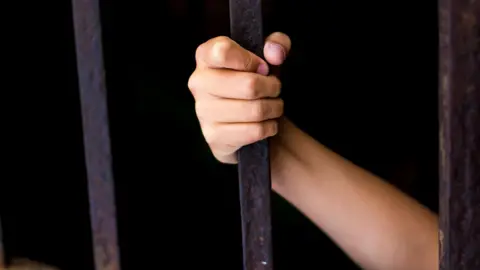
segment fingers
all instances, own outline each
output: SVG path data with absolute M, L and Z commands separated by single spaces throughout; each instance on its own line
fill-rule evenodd
M 234 147 L 239 147 L 259 141 L 276 134 L 278 130 L 277 121 L 271 120 L 261 122 L 243 123 L 220 124 L 214 123 L 206 123 L 203 128 L 205 138 L 208 144 L 212 145 L 219 144 L 223 145 L 225 144 Z
M 188 81 L 188 87 L 195 98 L 196 110 L 203 134 L 214 156 L 223 163 L 237 163 L 235 152 L 243 146 L 274 136 L 278 132 L 277 119 L 283 115 L 283 101 L 278 97 L 281 90 L 281 83 L 276 76 L 268 75 L 269 71 L 267 62 L 273 65 L 281 65 L 289 52 L 291 45 L 289 37 L 281 33 L 274 33 L 267 38 L 264 50 L 266 61 L 243 48 L 228 37 L 218 37 L 210 40 L 199 46 L 196 52 L 197 67 Z
M 269 137 L 276 135 L 278 131 L 278 123 L 274 119 L 261 122 L 245 123 L 219 124 L 215 123 L 201 123 L 202 127 L 202 131 L 206 141 L 212 150 L 216 158 L 223 162 L 232 163 L 236 162 L 236 159 L 231 156 L 240 148 L 245 145 L 251 144 Z
M 279 32 L 275 32 L 269 36 L 266 40 L 264 50 L 264 54 L 266 61 L 272 65 L 278 66 L 282 64 L 285 60 L 291 48 L 291 41 L 288 36 L 284 34 Z
M 197 98 L 200 96 L 210 95 L 223 98 L 232 99 L 243 99 L 247 100 L 271 97 L 276 97 L 280 94 L 281 88 L 281 82 L 274 76 L 265 76 L 254 73 L 242 72 L 237 72 L 228 70 L 205 69 L 201 70 L 197 69 L 192 75 L 189 80 L 188 86 L 192 93 Z
M 268 66 L 265 61 L 251 52 L 243 48 L 238 44 L 229 38 L 227 37 L 217 37 L 206 42 L 198 47 L 196 54 L 197 68 L 222 68 L 231 69 L 239 71 L 254 72 L 265 75 L 268 75 Z
M 240 100 L 212 99 L 210 101 L 204 100 L 205 103 L 197 102 L 196 109 L 204 137 L 216 159 L 223 163 L 233 164 L 237 162 L 235 152 L 243 146 L 254 143 L 272 136 L 276 135 L 278 131 L 278 125 L 276 118 L 280 117 L 283 113 L 283 101 L 279 99 L 263 99 L 251 101 Z
M 284 108 L 283 100 L 279 99 L 261 99 L 250 101 L 227 99 L 229 100 L 213 98 L 215 99 L 205 100 L 196 102 L 196 109 L 197 115 L 200 121 L 206 121 L 211 120 L 218 124 L 225 123 L 237 123 L 260 122 L 281 117 L 283 113 L 283 106 Z

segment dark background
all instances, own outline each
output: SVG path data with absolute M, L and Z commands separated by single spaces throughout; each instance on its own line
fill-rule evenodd
M 217 35 L 228 35 L 228 0 L 102 1 L 106 66 L 110 101 L 112 138 L 119 218 L 121 250 L 124 269 L 163 268 L 169 263 L 175 268 L 241 269 L 241 239 L 236 168 L 219 164 L 213 158 L 204 142 L 194 112 L 194 102 L 186 86 L 194 65 L 194 51 L 199 44 Z M 292 36 L 293 48 L 282 75 L 287 116 L 321 142 L 356 163 L 392 182 L 431 208 L 437 211 L 437 44 L 436 1 L 361 1 L 265 0 L 265 32 L 282 31 Z M 8 258 L 26 257 L 67 269 L 91 270 L 92 262 L 82 136 L 70 1 L 11 1 L 2 5 L 2 67 L 2 98 L 0 206 Z M 356 269 L 343 253 L 320 231 L 281 198 L 273 196 L 274 257 L 276 269 Z

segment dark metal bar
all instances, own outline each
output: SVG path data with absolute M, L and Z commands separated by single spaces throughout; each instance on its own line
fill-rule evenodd
M 241 206 L 242 228 L 244 265 L 244 269 L 249 270 L 268 270 L 273 269 L 272 252 L 271 225 L 270 197 L 271 187 L 269 155 L 269 147 L 267 139 L 254 144 L 246 146 L 239 150 L 238 156 L 239 162 L 240 199 Z M 253 52 L 262 57 L 264 41 L 262 19 L 262 0 L 230 0 L 230 7 L 231 37 L 243 47 Z
M 2 222 L 0 218 L 0 269 L 3 269 L 5 266 L 5 257 L 3 241 L 3 237 Z
M 480 1 L 472 0 L 439 0 L 439 19 L 440 69 L 439 84 L 440 104 L 439 108 L 440 120 L 440 240 L 440 270 L 465 270 L 480 269 Z
M 99 0 L 72 0 L 76 43 L 76 47 L 80 94 L 83 125 L 85 154 L 89 193 L 91 223 L 93 238 L 93 245 L 96 270 L 120 270 L 120 260 L 117 236 L 117 231 L 112 164 L 107 103 L 107 93 L 104 69 L 101 35 L 101 27 L 99 5 Z

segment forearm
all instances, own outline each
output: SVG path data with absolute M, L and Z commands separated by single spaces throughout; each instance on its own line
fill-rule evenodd
M 339 245 L 349 256 L 365 269 L 378 270 L 390 269 L 427 270 L 437 269 L 438 255 L 438 234 L 437 217 L 418 203 L 398 190 L 394 187 L 339 156 L 326 148 L 285 120 L 279 135 L 272 139 L 272 186 L 275 191 L 289 201 L 315 223 Z

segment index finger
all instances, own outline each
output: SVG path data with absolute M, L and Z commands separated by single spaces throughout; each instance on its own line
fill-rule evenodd
M 267 63 L 257 55 L 241 47 L 238 43 L 227 37 L 222 36 L 210 40 L 199 46 L 196 53 L 197 68 L 222 68 L 248 72 L 255 72 L 264 75 L 268 75 L 269 69 Z

